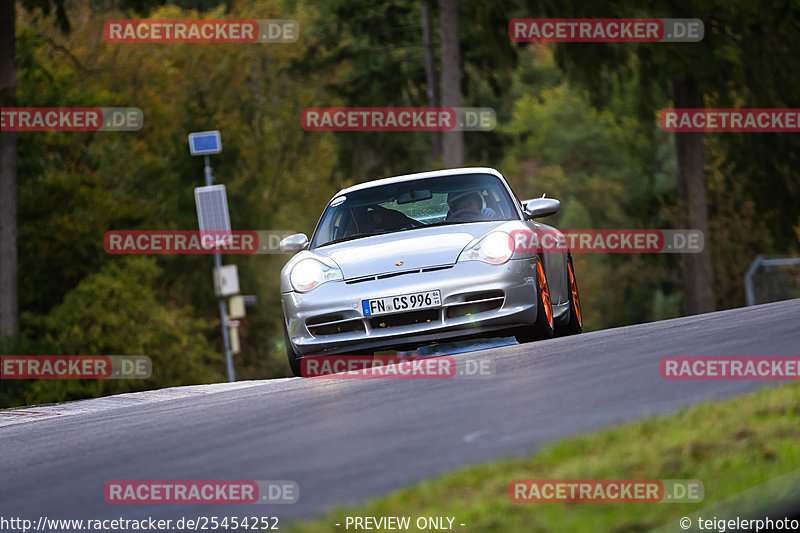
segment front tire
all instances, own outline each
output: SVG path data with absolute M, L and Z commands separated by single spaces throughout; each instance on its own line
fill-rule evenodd
M 574 268 L 571 256 L 569 256 L 567 261 L 569 290 L 569 314 L 570 316 L 568 324 L 562 328 L 559 328 L 556 332 L 557 336 L 566 336 L 581 333 L 583 328 L 582 316 L 582 312 Z
M 518 343 L 522 344 L 538 340 L 552 338 L 554 330 L 553 313 L 548 284 L 542 263 L 541 258 L 537 256 L 536 261 L 537 285 L 537 317 L 534 325 L 519 329 L 514 335 Z
M 283 328 L 286 354 L 289 365 L 294 376 L 302 377 L 300 357 L 295 351 L 289 337 L 287 328 L 284 321 Z

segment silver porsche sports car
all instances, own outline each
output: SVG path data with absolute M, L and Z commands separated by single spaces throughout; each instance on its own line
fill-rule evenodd
M 479 337 L 515 336 L 519 343 L 582 332 L 582 318 L 575 274 L 568 248 L 545 253 L 533 247 L 515 247 L 515 235 L 540 230 L 561 233 L 533 219 L 555 214 L 561 206 L 556 199 L 540 198 L 519 203 L 502 175 L 492 168 L 463 168 L 420 173 L 365 182 L 339 191 L 327 205 L 310 240 L 303 234 L 292 235 L 279 243 L 283 252 L 297 252 L 282 269 L 280 281 L 287 356 L 293 372 L 300 376 L 301 360 L 304 356 L 348 353 L 362 355 L 388 349 L 408 350 L 445 341 Z

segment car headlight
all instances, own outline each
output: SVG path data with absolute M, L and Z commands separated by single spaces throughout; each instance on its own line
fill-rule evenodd
M 328 281 L 339 280 L 343 279 L 342 272 L 337 268 L 331 267 L 313 258 L 307 258 L 298 262 L 292 269 L 290 276 L 290 280 L 294 289 L 299 292 L 307 292 Z
M 501 231 L 497 231 L 489 234 L 473 245 L 465 249 L 459 256 L 458 261 L 467 261 L 474 260 L 481 261 L 492 264 L 502 264 L 508 261 L 511 257 L 513 253 L 513 241 L 511 236 L 507 233 Z

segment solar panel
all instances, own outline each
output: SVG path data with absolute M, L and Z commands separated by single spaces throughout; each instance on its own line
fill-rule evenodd
M 189 134 L 190 153 L 193 155 L 202 155 L 219 153 L 222 151 L 221 144 L 220 131 L 208 131 Z
M 225 185 L 215 185 L 195 188 L 195 197 L 199 227 L 201 235 L 212 235 L 215 241 L 221 243 L 229 243 L 231 228 L 226 193 Z

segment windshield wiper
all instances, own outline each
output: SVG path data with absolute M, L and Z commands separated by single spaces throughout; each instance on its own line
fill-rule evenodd
M 328 241 L 316 247 L 318 248 L 325 246 L 339 243 L 351 240 L 373 236 L 381 235 L 384 234 L 391 233 L 394 231 L 381 231 L 383 232 L 365 233 L 358 233 Z

